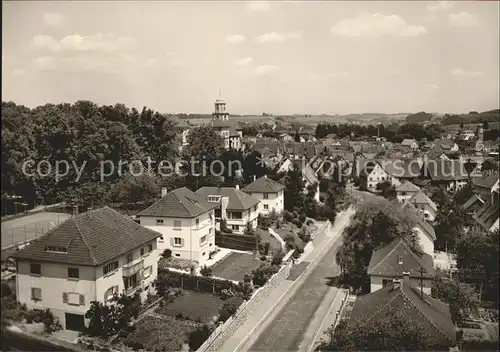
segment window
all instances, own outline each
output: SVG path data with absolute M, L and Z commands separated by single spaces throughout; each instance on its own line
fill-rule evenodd
M 71 292 L 63 292 L 62 296 L 63 302 L 64 303 L 72 305 L 76 305 L 78 306 L 85 305 L 85 296 L 81 294 Z
M 178 254 L 175 254 L 176 257 L 180 257 L 180 254 L 176 253 Z
M 265 210 L 268 210 L 269 206 L 266 204 L 263 205 Z
M 142 277 L 145 279 L 152 275 L 152 266 L 149 266 L 144 269 L 143 268 Z
M 268 199 L 269 197 L 270 196 L 266 193 L 263 194 L 263 199 Z
M 105 275 L 118 269 L 118 261 L 116 261 L 108 264 L 103 267 L 103 274 Z
M 257 206 L 254 206 L 253 208 L 253 212 L 255 212 L 257 210 Z
M 156 219 L 156 225 L 163 225 L 164 221 L 163 219 Z
M 163 236 L 160 236 L 158 240 L 159 242 L 163 243 L 164 241 L 164 240 Z
M 389 285 L 393 283 L 393 280 L 391 279 L 383 279 L 383 287 L 387 287 Z
M 174 245 L 179 246 L 183 245 L 182 244 L 182 238 L 176 237 L 174 239 Z
M 239 229 L 239 225 L 232 225 L 232 230 L 234 230 L 238 231 Z
M 129 263 L 133 261 L 133 253 L 131 252 L 132 253 L 128 253 L 126 257 L 126 263 Z
M 79 279 L 79 268 L 68 268 L 67 271 L 68 278 L 75 279 Z
M 402 197 L 403 196 L 406 196 L 406 192 L 401 192 Z
M 181 229 L 182 225 L 180 220 L 174 220 L 174 229 Z
M 35 301 L 41 301 L 42 299 L 42 297 L 41 288 L 31 288 L 31 299 Z
M 199 223 L 200 223 L 199 219 L 196 219 L 195 221 L 197 229 L 199 227 Z
M 140 251 L 140 256 L 143 256 L 145 253 L 145 248 L 141 248 Z
M 242 219 L 242 212 L 232 212 L 231 214 L 231 218 L 234 219 Z
M 37 264 L 31 263 L 30 266 L 30 273 L 34 275 L 41 275 L 41 264 Z
M 107 301 L 113 298 L 114 295 L 118 295 L 118 285 L 117 285 L 108 289 L 105 294 L 105 301 Z
M 149 244 L 148 245 L 148 252 L 152 252 L 153 250 L 153 244 L 151 243 Z
M 206 234 L 204 237 L 203 235 L 200 239 L 200 245 L 206 242 L 207 238 Z

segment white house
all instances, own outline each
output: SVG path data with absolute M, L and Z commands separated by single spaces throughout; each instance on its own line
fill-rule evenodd
M 423 215 L 426 220 L 430 221 L 434 221 L 436 217 L 437 213 L 437 205 L 426 195 L 422 191 L 416 192 L 410 199 L 406 200 Z
M 388 173 L 384 170 L 378 162 L 371 160 L 358 160 L 356 164 L 356 169 L 358 173 L 360 180 L 360 184 L 361 184 L 371 191 L 375 191 L 378 184 L 387 181 L 391 182 L 391 178 Z
M 404 139 L 401 143 L 402 146 L 404 147 L 408 147 L 412 149 L 413 150 L 417 150 L 419 148 L 418 145 L 418 144 L 415 139 Z
M 199 196 L 187 188 L 183 187 L 170 192 L 165 195 L 159 200 L 148 208 L 137 214 L 140 224 L 161 234 L 158 240 L 158 248 L 161 253 L 167 248 L 171 250 L 173 257 L 197 262 L 201 267 L 209 258 L 209 254 L 215 250 L 215 222 L 214 209 L 216 205 L 207 202 L 204 198 Z
M 301 171 L 303 180 L 305 184 L 304 193 L 308 193 L 308 187 L 316 184 L 316 191 L 314 197 L 317 202 L 320 202 L 319 180 L 315 172 L 310 165 L 309 161 L 304 157 L 300 158 L 293 159 L 287 158 L 279 168 L 278 173 L 285 173 L 292 170 L 295 166 Z
M 367 273 L 370 277 L 371 292 L 374 292 L 394 283 L 395 281 L 402 280 L 404 275 L 408 275 L 411 283 L 419 289 L 422 283 L 424 293 L 431 295 L 432 281 L 435 273 L 433 263 L 433 256 L 425 253 L 405 239 L 401 238 L 396 238 L 389 244 L 373 252 L 367 271 Z
M 260 210 L 259 200 L 247 194 L 239 189 L 239 184 L 236 188 L 226 187 L 202 187 L 195 193 L 209 203 L 216 205 L 215 214 L 216 220 L 224 219 L 228 228 L 235 234 L 243 234 L 248 223 L 254 230 L 257 226 L 258 217 Z
M 269 178 L 266 175 L 253 181 L 253 182 L 242 189 L 246 193 L 254 198 L 259 200 L 261 205 L 260 210 L 261 214 L 266 215 L 273 211 L 279 214 L 284 211 L 284 192 L 285 186 Z
M 64 329 L 82 331 L 87 322 L 84 317 L 92 301 L 104 302 L 110 300 L 114 295 L 123 293 L 132 295 L 141 290 L 141 300 L 145 299 L 148 292 L 155 292 L 151 284 L 157 276 L 157 257 L 155 253 L 158 238 L 161 234 L 141 226 L 132 220 L 105 206 L 70 218 L 15 254 L 17 265 L 17 299 L 31 309 L 50 309 L 59 320 Z
M 404 208 L 410 212 L 409 215 L 414 220 L 413 233 L 416 237 L 418 239 L 418 243 L 423 252 L 431 256 L 434 256 L 434 243 L 436 239 L 436 235 L 434 229 L 430 223 L 426 221 L 420 212 L 412 205 L 407 201 L 403 203 L 402 208 Z
M 403 181 L 400 185 L 396 186 L 395 189 L 397 196 L 398 201 L 402 203 L 407 200 L 414 196 L 416 193 L 420 191 L 420 188 L 412 183 L 408 181 Z
M 242 138 L 242 129 L 236 124 L 229 122 L 229 113 L 226 109 L 226 102 L 222 100 L 217 99 L 215 103 L 215 110 L 213 114 L 214 118 L 210 123 L 210 125 L 214 130 L 217 135 L 223 140 L 223 145 L 225 149 L 233 149 L 240 150 L 244 147 L 241 140 Z

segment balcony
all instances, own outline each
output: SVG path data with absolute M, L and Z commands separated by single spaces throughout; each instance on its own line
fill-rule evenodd
M 144 267 L 144 261 L 143 257 L 138 259 L 124 265 L 122 268 L 122 276 L 127 277 L 129 277 L 141 271 Z
M 129 287 L 126 289 L 124 291 L 127 296 L 133 296 L 139 290 L 144 290 L 144 283 L 142 280 L 139 282 L 134 286 Z

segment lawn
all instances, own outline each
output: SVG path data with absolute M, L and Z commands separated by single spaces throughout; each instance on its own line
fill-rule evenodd
M 260 235 L 261 241 L 262 243 L 266 242 L 270 242 L 269 253 L 270 254 L 274 253 L 274 251 L 278 251 L 282 249 L 281 246 L 280 242 L 266 230 L 263 230 L 259 228 L 255 231 Z
M 224 301 L 215 295 L 185 290 L 181 296 L 175 298 L 173 302 L 167 304 L 163 307 L 157 308 L 156 313 L 176 318 L 180 314 L 182 314 L 182 319 L 187 319 L 195 322 L 204 323 L 210 323 L 217 314 L 224 303 Z
M 180 351 L 183 346 L 183 342 L 187 342 L 189 333 L 195 330 L 199 324 L 190 321 L 178 319 L 168 316 L 157 317 L 151 316 L 147 316 L 135 325 L 135 331 L 131 333 L 125 338 L 120 341 L 130 346 L 135 346 L 137 349 L 142 348 L 147 351 Z
M 255 258 L 253 254 L 232 252 L 228 256 L 218 263 L 213 267 L 213 276 L 221 277 L 229 280 L 238 281 L 242 281 L 245 274 L 251 275 L 251 272 L 259 267 L 260 267 L 261 261 Z

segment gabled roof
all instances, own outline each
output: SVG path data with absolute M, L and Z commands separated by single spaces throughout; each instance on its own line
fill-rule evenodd
M 403 309 L 405 315 L 409 320 L 421 325 L 425 329 L 424 334 L 436 338 L 437 344 L 435 347 L 453 347 L 456 343 L 456 330 L 451 318 L 450 310 L 448 305 L 423 293 L 408 281 L 404 279 L 398 284 L 391 285 L 366 295 L 358 296 L 353 307 L 348 324 L 359 327 L 370 326 L 372 319 L 378 317 L 383 319 L 387 316 L 395 311 Z
M 408 202 L 413 205 L 417 204 L 418 205 L 422 204 L 426 204 L 430 206 L 434 211 L 437 211 L 437 206 L 434 201 L 432 201 L 426 194 L 421 191 L 420 191 L 416 193 L 409 199 L 408 198 Z
M 251 183 L 241 190 L 247 193 L 277 193 L 285 188 L 283 185 L 265 176 L 262 176 Z
M 183 187 L 167 193 L 167 195 L 156 202 L 148 208 L 137 214 L 138 217 L 144 216 L 155 217 L 189 218 L 194 218 L 215 208 L 215 205 L 208 203 L 205 198 L 199 196 L 187 188 Z
M 211 195 L 218 195 L 230 198 L 227 206 L 227 210 L 236 210 L 240 211 L 247 210 L 259 203 L 259 200 L 256 199 L 242 191 L 235 188 L 229 187 L 203 187 L 196 191 L 196 195 L 197 195 L 205 199 Z
M 413 143 L 416 143 L 416 140 L 414 139 L 404 139 L 401 143 L 401 145 L 406 146 L 410 146 L 410 148 Z
M 473 194 L 461 207 L 462 209 L 466 211 L 473 205 L 478 202 L 479 204 L 483 204 L 485 203 L 479 195 Z
M 312 185 L 318 182 L 318 179 L 313 169 L 308 165 L 307 165 L 302 169 L 302 173 L 304 177 L 308 184 Z
M 395 187 L 396 192 L 417 192 L 421 189 L 419 187 L 408 181 L 403 181 L 400 185 Z
M 432 162 L 428 162 L 424 163 L 424 175 L 429 177 L 435 181 L 467 180 L 468 176 L 467 170 L 465 168 L 463 163 L 459 160 L 433 160 Z
M 473 218 L 484 230 L 489 231 L 497 220 L 499 219 L 499 211 L 500 209 L 498 200 L 493 203 L 488 200 L 477 212 L 473 217 Z
M 397 238 L 389 244 L 373 252 L 367 271 L 368 275 L 395 277 L 402 277 L 404 272 L 410 272 L 410 277 L 419 278 L 432 278 L 434 275 L 433 258 L 429 255 L 420 251 L 412 246 L 404 238 Z M 421 275 L 420 270 L 423 269 Z
M 472 182 L 475 186 L 484 188 L 491 189 L 499 179 L 499 174 L 495 173 L 481 177 L 474 177 L 472 178 Z
M 418 177 L 421 173 L 422 161 L 416 158 L 386 158 L 379 161 L 379 163 L 386 173 L 394 177 L 412 179 Z
M 42 236 L 31 244 L 17 252 L 14 257 L 28 260 L 89 266 L 99 266 L 142 245 L 152 241 L 162 235 L 157 232 L 140 225 L 131 219 L 122 215 L 109 207 L 104 207 L 99 209 L 91 210 L 68 219 Z M 65 253 L 49 250 L 54 248 L 65 249 Z
M 402 204 L 402 208 L 406 208 L 411 212 L 409 213 L 410 217 L 414 219 L 417 227 L 418 227 L 425 233 L 434 241 L 437 239 L 433 226 L 428 222 L 425 219 L 414 206 L 406 201 Z

